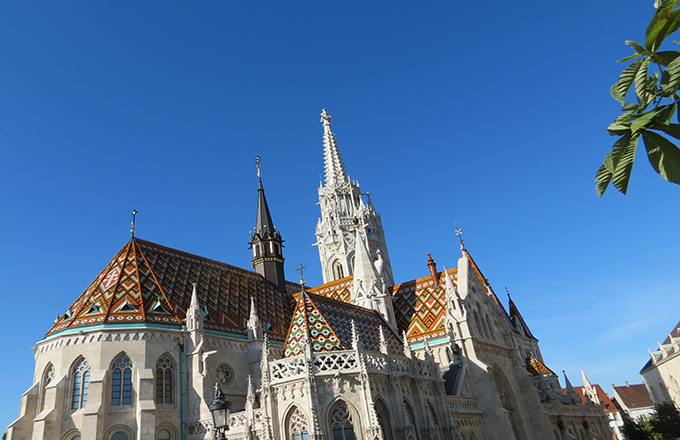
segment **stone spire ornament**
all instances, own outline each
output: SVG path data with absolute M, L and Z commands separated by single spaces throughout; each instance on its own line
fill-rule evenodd
M 355 237 L 353 226 L 359 224 L 366 225 L 368 251 L 372 260 L 376 260 L 378 271 L 376 279 L 382 278 L 385 285 L 391 287 L 394 283 L 391 265 L 380 217 L 369 197 L 366 205 L 358 182 L 351 180 L 346 170 L 335 136 L 331 128 L 331 115 L 324 109 L 321 114 L 321 120 L 324 132 L 323 137 L 325 180 L 321 182 L 319 190 L 319 204 L 321 208 L 321 216 L 316 231 L 317 241 L 324 283 L 350 276 L 354 274 L 353 254 L 355 246 Z

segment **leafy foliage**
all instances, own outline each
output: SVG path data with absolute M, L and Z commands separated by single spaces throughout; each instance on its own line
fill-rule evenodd
M 665 179 L 680 185 L 680 150 L 668 137 L 680 139 L 680 113 L 675 124 L 671 122 L 676 110 L 680 108 L 680 51 L 659 51 L 666 38 L 680 29 L 680 0 L 657 0 L 655 13 L 646 30 L 646 37 L 644 45 L 631 41 L 625 41 L 636 53 L 619 61 L 622 62 L 634 60 L 621 74 L 618 80 L 611 88 L 611 95 L 622 104 L 622 113 L 607 129 L 611 135 L 619 137 L 596 175 L 596 191 L 601 197 L 611 183 L 622 193 L 626 195 L 635 157 L 638 141 L 642 139 L 652 167 Z M 628 95 L 634 95 L 636 102 L 626 102 Z
M 655 404 L 655 413 L 645 418 L 638 420 L 633 420 L 624 413 L 624 424 L 622 432 L 627 440 L 674 440 L 680 437 L 680 412 L 676 406 L 672 403 L 668 403 Z

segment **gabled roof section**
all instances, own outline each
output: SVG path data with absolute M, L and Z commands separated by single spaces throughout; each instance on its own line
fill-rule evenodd
M 297 302 L 284 347 L 282 357 L 289 357 L 301 354 L 304 350 L 304 345 L 308 339 L 311 343 L 313 352 L 333 351 L 346 349 L 332 328 L 311 299 L 308 294 L 302 292 L 297 295 Z
M 532 356 L 529 360 L 527 367 L 528 371 L 534 376 L 544 375 L 545 376 L 555 376 L 557 375 L 542 362 L 538 359 Z
M 399 338 L 376 311 L 346 303 L 319 295 L 307 293 L 303 296 L 299 293 L 297 297 L 297 303 L 283 352 L 283 357 L 289 357 L 302 353 L 304 337 L 308 337 L 311 341 L 313 352 L 318 352 L 349 349 L 352 347 L 352 320 L 354 324 L 364 349 L 371 351 L 380 351 L 380 331 L 381 327 L 391 353 L 398 354 L 403 354 L 403 348 Z
M 678 322 L 673 328 L 673 329 L 670 334 L 666 337 L 663 343 L 664 345 L 671 344 L 672 344 L 671 337 L 676 338 L 680 338 L 680 322 Z
M 613 386 L 614 395 L 616 399 L 628 409 L 632 409 L 650 407 L 654 406 L 647 389 L 644 384 L 633 384 L 635 385 Z
M 531 332 L 521 314 L 513 301 L 509 297 L 510 320 L 516 332 L 520 333 L 520 334 L 533 339 L 536 339 Z
M 246 334 L 246 323 L 249 316 L 250 297 L 254 297 L 258 314 L 271 338 L 283 340 L 289 323 L 293 304 L 291 297 L 277 291 L 273 284 L 254 272 L 152 243 L 134 237 L 126 244 L 48 332 L 47 336 L 69 329 L 102 324 L 120 324 L 153 323 L 180 326 L 191 300 L 192 284 L 197 283 L 198 298 L 201 305 L 206 308 L 205 329 Z
M 371 351 L 380 351 L 380 328 L 381 326 L 391 354 L 403 354 L 403 347 L 400 337 L 395 334 L 377 311 L 346 303 L 322 296 L 311 294 L 310 296 L 336 333 L 345 347 L 352 347 L 352 321 L 354 321 L 356 329 L 364 349 Z
M 351 299 L 351 290 L 354 277 L 353 276 L 350 276 L 320 285 L 309 290 L 309 292 L 344 302 L 349 303 Z
M 395 315 L 399 331 L 406 331 L 409 342 L 416 343 L 431 339 L 437 339 L 446 335 L 445 324 L 446 302 L 444 271 L 437 274 L 440 280 L 439 285 L 434 285 L 431 275 L 414 280 L 399 284 L 391 288 Z M 457 268 L 447 270 L 452 282 L 457 285 Z

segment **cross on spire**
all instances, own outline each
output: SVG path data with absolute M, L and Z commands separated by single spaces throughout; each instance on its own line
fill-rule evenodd
M 462 230 L 458 225 L 458 223 L 455 223 L 455 233 L 459 238 L 460 244 L 461 242 L 461 247 L 464 247 L 464 243 L 462 235 L 463 231 Z
M 294 270 L 301 272 L 300 273 L 300 283 L 302 287 L 303 292 L 304 290 L 304 285 L 303 270 L 308 267 L 303 265 L 301 261 L 299 264 L 299 267 Z
M 136 226 L 135 220 L 137 212 L 135 208 L 132 213 L 132 218 L 131 227 L 132 225 L 131 231 L 130 231 L 133 238 L 134 238 L 135 232 L 135 224 Z
M 255 161 L 257 169 L 257 175 L 259 179 L 261 176 L 261 164 L 260 166 L 261 159 L 259 155 L 257 155 Z

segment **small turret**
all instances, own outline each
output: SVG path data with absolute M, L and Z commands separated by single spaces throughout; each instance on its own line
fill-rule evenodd
M 260 159 L 258 155 L 256 161 L 258 172 L 259 187 L 258 192 L 258 203 L 255 229 L 251 235 L 250 242 L 250 247 L 253 252 L 253 256 L 252 265 L 256 272 L 260 274 L 277 286 L 277 290 L 285 293 L 284 259 L 282 251 L 283 243 L 280 233 L 273 224 L 271 216 L 265 196 L 261 178 L 260 165 Z
M 197 289 L 197 284 L 194 282 L 192 296 L 190 305 L 186 313 L 186 325 L 188 331 L 203 331 L 204 328 L 203 311 L 200 307 L 198 300 Z

